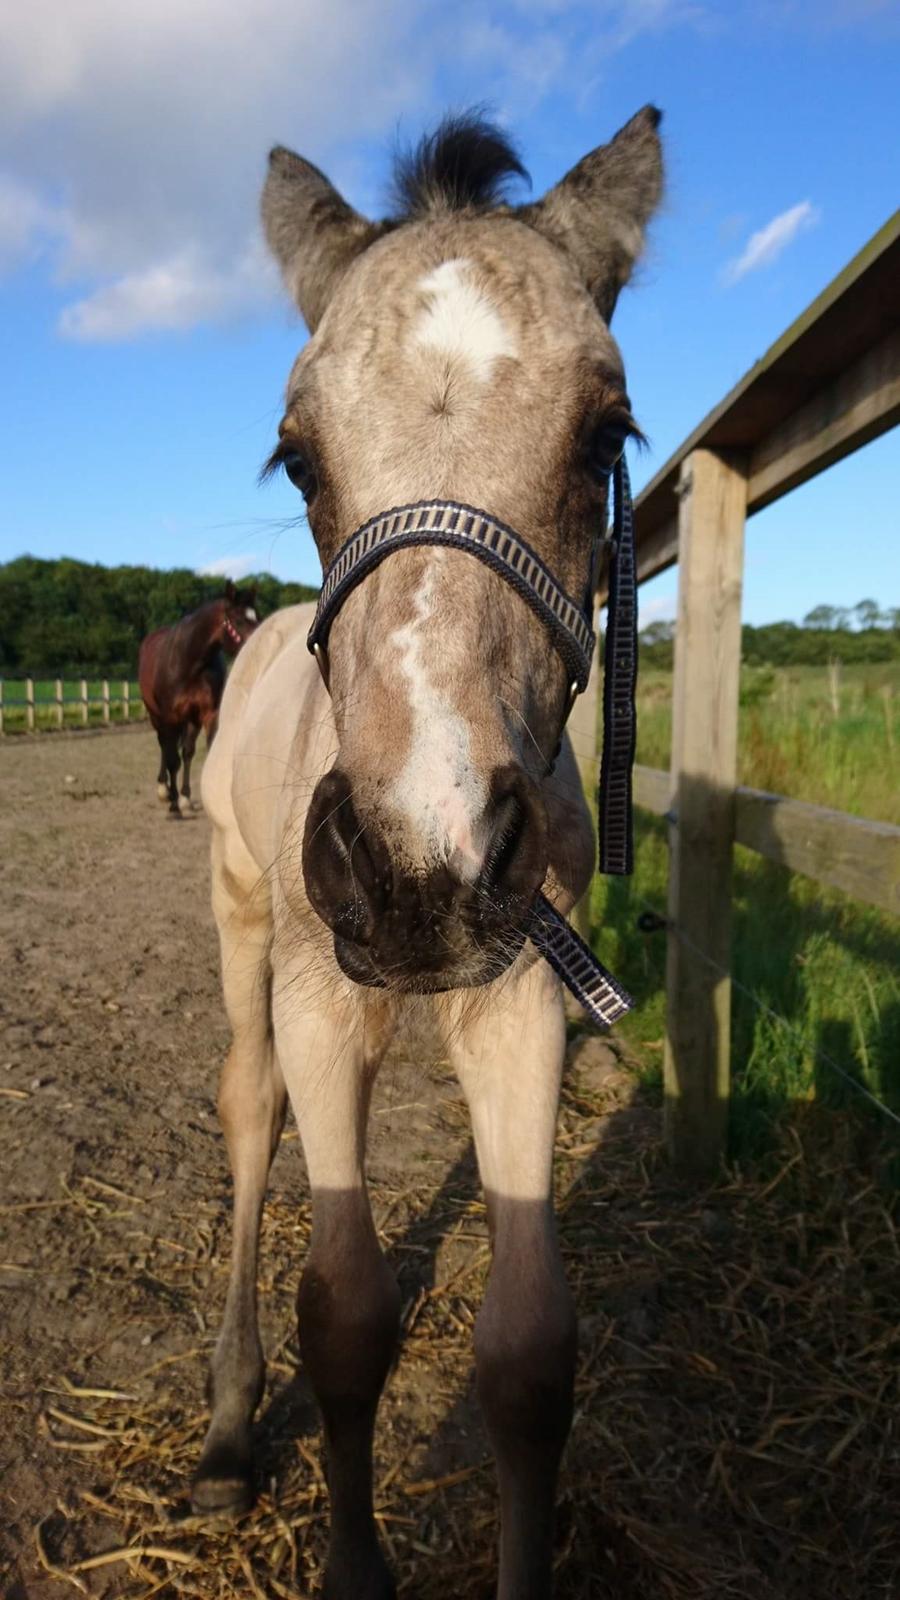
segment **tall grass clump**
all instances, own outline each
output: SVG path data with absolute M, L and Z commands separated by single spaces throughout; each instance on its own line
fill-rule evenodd
M 842 1072 L 900 1115 L 900 922 L 738 847 L 735 852 L 733 893 L 732 1100 L 731 1137 L 733 1153 L 756 1152 L 770 1139 L 772 1124 L 789 1109 L 813 1100 L 836 1109 L 869 1109 Z M 849 669 L 841 675 L 837 712 L 826 670 L 756 668 L 741 675 L 739 782 L 881 820 L 900 823 L 900 774 L 897 763 L 895 664 L 881 669 Z M 663 820 L 636 812 L 635 873 L 631 880 L 596 879 L 592 908 L 595 949 L 637 998 L 636 1010 L 619 1028 L 641 1072 L 652 1081 L 660 1080 L 664 1037 L 666 932 L 647 930 L 647 913 L 665 917 L 668 870 L 667 828 Z M 640 687 L 638 760 L 664 768 L 669 761 L 671 677 L 649 672 Z

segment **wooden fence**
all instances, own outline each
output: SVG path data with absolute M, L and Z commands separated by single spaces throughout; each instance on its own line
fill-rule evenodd
M 697 1171 L 715 1168 L 724 1147 L 730 1080 L 730 977 L 732 856 L 734 843 L 900 916 L 900 829 L 736 785 L 744 527 L 746 519 L 900 421 L 900 215 L 899 211 L 683 443 L 639 496 L 635 506 L 639 581 L 644 581 L 678 562 L 679 575 L 673 685 L 673 722 L 670 772 L 637 768 L 636 804 L 668 818 L 670 852 L 664 1068 L 667 1140 L 674 1160 Z M 581 727 L 596 739 L 596 687 L 580 709 Z
M 132 697 L 130 681 L 124 680 L 113 684 L 112 691 L 109 680 L 99 680 L 100 694 L 91 694 L 89 680 L 83 678 L 70 684 L 59 678 L 54 680 L 53 695 L 35 695 L 35 678 L 30 676 L 18 681 L 24 683 L 24 693 L 11 696 L 6 692 L 8 686 L 0 678 L 0 736 L 10 732 L 11 727 L 33 733 L 41 727 L 87 726 L 91 720 L 91 708 L 100 708 L 100 724 L 108 724 L 113 720 L 141 719 L 144 715 L 144 708 L 139 696 Z M 44 684 L 50 680 L 36 680 Z

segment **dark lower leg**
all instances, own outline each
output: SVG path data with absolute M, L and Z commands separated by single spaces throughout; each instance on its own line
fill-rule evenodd
M 550 1202 L 488 1198 L 494 1236 L 494 1259 L 486 1296 L 476 1325 L 475 1346 L 478 1393 L 497 1465 L 500 1496 L 501 1538 L 498 1600 L 548 1600 L 552 1592 L 553 1526 L 558 1469 L 571 1422 L 576 1339 L 574 1310 L 559 1254 Z
M 169 808 L 172 813 L 178 814 L 178 799 L 177 776 L 180 765 L 179 743 L 177 733 L 166 733 L 162 738 L 163 759 L 167 774 Z
M 331 1508 L 330 1544 L 324 1591 L 327 1600 L 389 1600 L 395 1591 L 377 1539 L 373 1511 L 372 1484 L 372 1442 L 377 1405 L 394 1352 L 399 1320 L 399 1290 L 378 1245 L 365 1192 L 361 1190 L 317 1190 L 313 1196 L 313 1230 L 310 1256 L 297 1293 L 301 1354 L 322 1413 L 327 1454 L 327 1471 Z
M 184 804 L 182 809 L 189 810 L 191 806 L 191 792 L 190 781 L 191 767 L 197 741 L 198 729 L 193 724 L 189 724 L 185 732 L 182 747 L 183 767 L 182 776 L 181 793 Z
M 157 735 L 160 748 L 160 762 L 157 783 L 157 790 L 160 800 L 168 800 L 168 776 L 167 772 L 164 737 L 159 731 Z
M 272 1058 L 271 1044 L 264 1045 L 267 1060 L 263 1069 L 241 1058 L 234 1046 L 227 1060 L 219 1096 L 219 1110 L 234 1175 L 234 1211 L 231 1267 L 223 1323 L 212 1361 L 210 1383 L 212 1415 L 191 1493 L 196 1511 L 244 1510 L 253 1498 L 251 1439 L 252 1419 L 263 1393 L 265 1377 L 264 1359 L 258 1332 L 256 1288 L 259 1228 L 269 1167 L 283 1127 L 286 1099 L 280 1070 Z

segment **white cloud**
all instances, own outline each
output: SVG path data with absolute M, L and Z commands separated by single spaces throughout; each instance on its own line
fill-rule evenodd
M 273 265 L 264 254 L 261 244 L 251 245 L 233 269 L 221 271 L 195 254 L 185 254 L 127 275 L 63 309 L 59 321 L 59 331 L 66 337 L 82 341 L 119 341 L 147 331 L 183 330 L 203 321 L 221 321 L 266 303 L 277 291 L 277 276 Z
M 666 594 L 641 602 L 639 608 L 640 627 L 644 627 L 655 621 L 667 621 L 674 620 L 677 614 L 677 597 L 673 594 Z
M 42 240 L 65 231 L 66 222 L 64 217 L 42 201 L 39 194 L 16 178 L 0 173 L 0 271 L 7 271 L 16 267 L 40 250 Z
M 221 557 L 204 564 L 197 569 L 201 575 L 216 576 L 238 580 L 254 572 L 265 570 L 265 564 L 258 552 L 245 552 L 241 554 Z
M 356 201 L 372 186 L 367 163 L 358 159 L 368 140 L 388 144 L 400 118 L 414 131 L 447 104 L 492 100 L 502 116 L 517 116 L 580 73 L 586 37 L 603 41 L 607 56 L 666 18 L 684 21 L 695 8 L 680 0 L 521 0 L 517 25 L 508 10 L 485 22 L 482 0 L 461 0 L 458 9 L 424 5 L 410 0 L 154 0 L 141 6 L 114 0 L 31 0 L 0 6 L 0 268 L 40 256 L 70 297 L 58 324 L 63 336 L 83 340 L 131 337 L 146 329 L 175 329 L 255 311 L 266 302 L 269 281 L 259 267 L 257 201 L 268 147 L 287 142 L 337 175 L 353 172 Z
M 430 77 L 420 50 L 406 43 L 415 19 L 415 0 L 334 0 L 327 8 L 309 0 L 159 0 L 139 8 L 114 0 L 33 0 L 0 8 L 0 247 L 7 265 L 43 252 L 57 281 L 75 290 L 59 324 L 64 335 L 81 339 L 129 337 L 145 328 L 178 328 L 255 309 L 265 300 L 269 285 L 259 269 L 257 206 L 267 150 L 274 142 L 292 143 L 320 161 L 346 138 L 384 137 L 404 106 L 420 113 Z
M 723 273 L 726 283 L 734 284 L 749 273 L 772 264 L 799 235 L 818 224 L 822 212 L 807 199 L 774 217 L 764 228 L 752 234 L 741 254 L 727 264 Z

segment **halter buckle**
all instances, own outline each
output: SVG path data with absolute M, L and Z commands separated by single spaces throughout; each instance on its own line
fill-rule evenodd
M 569 685 L 566 699 L 566 703 L 556 747 L 547 768 L 547 776 L 551 775 L 555 769 L 561 750 L 565 728 L 580 692 L 577 680 L 572 680 Z
M 313 644 L 312 651 L 320 672 L 326 690 L 330 693 L 330 672 L 327 651 L 324 645 L 317 641 Z

